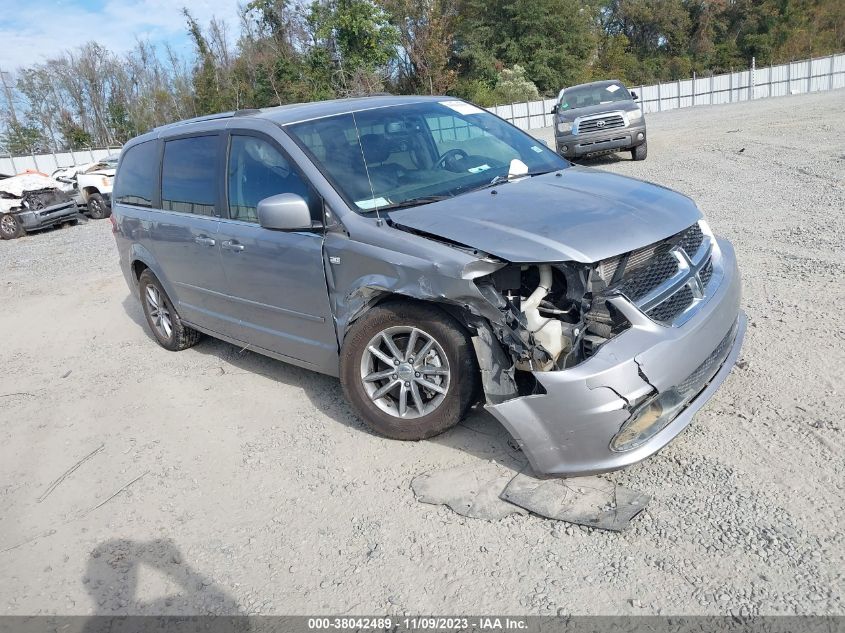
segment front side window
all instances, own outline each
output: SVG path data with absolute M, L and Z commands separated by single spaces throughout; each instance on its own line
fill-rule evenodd
M 209 216 L 215 215 L 215 205 L 217 194 L 216 166 L 217 162 L 218 135 L 210 135 L 170 140 L 165 142 L 162 166 L 162 208 L 170 211 Z
M 113 199 L 118 203 L 150 208 L 152 205 L 157 181 L 158 149 L 157 141 L 149 141 L 132 146 L 126 151 L 117 173 L 113 193 Z
M 313 210 L 312 196 L 309 187 L 292 166 L 289 160 L 271 142 L 252 136 L 232 135 L 227 170 L 229 215 L 231 219 L 258 223 L 257 205 L 260 201 L 271 196 L 284 193 L 292 193 L 303 197 Z
M 514 168 L 514 161 L 531 176 L 568 167 L 568 163 L 535 139 L 484 110 L 460 101 L 427 102 L 365 110 L 288 125 L 287 129 L 315 162 L 352 207 L 362 213 L 422 204 L 462 194 L 507 178 Z

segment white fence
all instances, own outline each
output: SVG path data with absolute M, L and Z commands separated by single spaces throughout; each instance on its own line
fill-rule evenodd
M 845 53 L 824 57 L 706 77 L 700 77 L 646 86 L 631 86 L 632 90 L 638 94 L 640 107 L 646 113 L 703 105 L 723 104 L 777 96 L 845 88 Z M 496 106 L 488 109 L 523 129 L 533 129 L 552 126 L 555 118 L 549 113 L 556 102 L 555 98 Z
M 687 79 L 653 85 L 630 87 L 638 94 L 640 107 L 646 113 L 703 105 L 723 104 L 777 96 L 845 88 L 845 53 L 830 56 L 712 76 Z M 119 147 L 21 156 L 0 156 L 0 174 L 12 175 L 27 170 L 35 170 L 49 174 L 60 168 L 92 162 L 119 150 Z M 527 130 L 553 126 L 554 120 L 551 111 L 557 100 L 552 98 L 541 100 L 494 106 L 488 109 L 519 127 Z
M 108 155 L 119 151 L 119 147 L 90 149 L 42 154 L 34 154 L 19 156 L 0 156 L 0 174 L 11 175 L 21 173 L 27 170 L 35 170 L 49 175 L 57 169 L 90 163 L 101 159 Z

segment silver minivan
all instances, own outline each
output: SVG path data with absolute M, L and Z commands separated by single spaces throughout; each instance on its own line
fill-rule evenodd
M 140 300 L 152 333 L 164 348 L 175 351 L 193 346 L 205 334 L 296 365 L 338 377 L 349 402 L 369 426 L 392 439 L 419 440 L 447 431 L 474 405 L 482 405 L 506 427 L 524 451 L 537 475 L 570 475 L 609 471 L 644 459 L 678 435 L 726 377 L 738 355 L 746 324 L 740 307 L 740 281 L 732 245 L 714 235 L 691 199 L 660 186 L 571 164 L 531 136 L 472 104 L 450 98 L 380 96 L 220 114 L 165 126 L 130 141 L 122 152 L 113 195 L 113 222 L 123 273 Z

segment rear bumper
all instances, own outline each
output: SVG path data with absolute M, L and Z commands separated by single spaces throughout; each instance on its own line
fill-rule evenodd
M 79 211 L 77 205 L 71 201 L 36 211 L 23 211 L 18 213 L 17 216 L 25 230 L 30 231 L 46 228 L 54 225 L 77 217 Z
M 633 148 L 646 142 L 647 138 L 645 124 L 586 134 L 556 135 L 556 151 L 563 156 L 570 158 Z
M 741 284 L 733 250 L 729 243 L 720 240 L 717 265 L 722 269 L 721 283 L 693 317 L 677 328 L 656 324 L 622 298 L 617 305 L 631 321 L 632 327 L 601 347 L 594 356 L 577 366 L 563 371 L 534 372 L 546 393 L 518 398 L 486 408 L 510 431 L 522 447 L 536 474 L 572 476 L 611 471 L 639 462 L 661 449 L 683 430 L 726 378 L 739 355 L 747 321 L 739 308 Z M 663 394 L 694 377 L 700 381 L 700 392 L 664 427 L 636 448 L 620 452 L 610 449 L 611 441 L 631 417 L 636 403 L 653 394 Z

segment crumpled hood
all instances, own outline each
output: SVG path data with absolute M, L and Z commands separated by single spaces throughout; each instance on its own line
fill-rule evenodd
M 0 180 L 0 193 L 19 198 L 22 196 L 25 191 L 32 191 L 45 188 L 51 188 L 60 189 L 60 184 L 52 178 L 40 173 L 30 172 L 32 173 L 23 173 L 6 179 Z
M 436 203 L 390 212 L 390 218 L 398 226 L 442 238 L 477 249 L 513 263 L 574 261 L 592 263 L 639 248 L 671 236 L 690 226 L 701 218 L 701 213 L 689 198 L 666 188 L 646 182 L 593 169 L 575 166 L 561 171 L 559 177 L 553 173 L 499 185 Z

